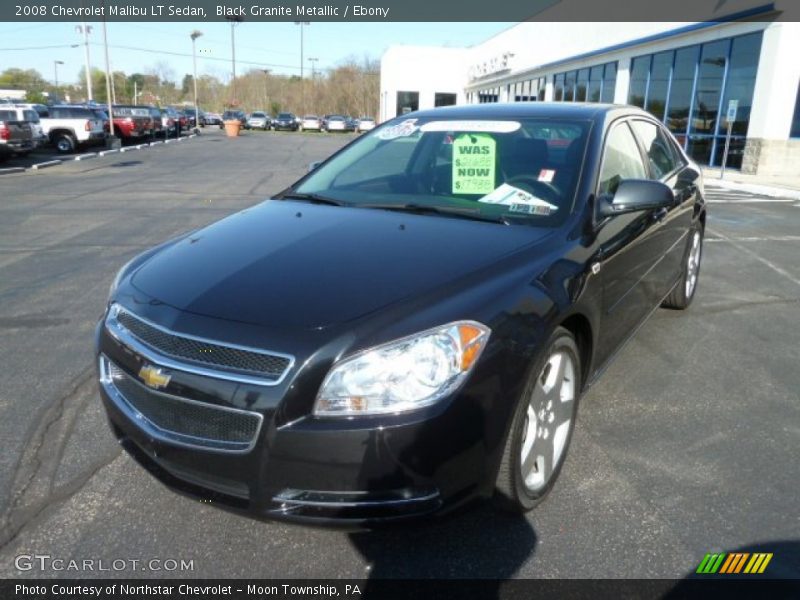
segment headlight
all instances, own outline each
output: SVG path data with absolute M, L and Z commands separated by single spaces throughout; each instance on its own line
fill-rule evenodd
M 465 379 L 477 361 L 490 336 L 490 328 L 472 321 L 458 321 L 364 351 L 335 365 L 325 378 L 315 403 L 314 414 L 325 416 L 346 416 L 393 413 L 412 410 L 433 404 L 458 387 Z

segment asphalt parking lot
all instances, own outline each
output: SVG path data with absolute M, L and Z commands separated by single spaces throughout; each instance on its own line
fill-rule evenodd
M 710 209 L 698 295 L 688 312 L 658 310 L 584 398 L 566 467 L 549 500 L 526 518 L 501 517 L 483 504 L 438 522 L 372 532 L 352 533 L 252 521 L 172 494 L 120 451 L 108 430 L 93 380 L 92 332 L 116 270 L 132 255 L 165 239 L 254 204 L 303 175 L 309 162 L 328 156 L 352 135 L 251 133 L 230 140 L 217 130 L 207 130 L 196 139 L 0 177 L 0 434 L 4 452 L 0 453 L 0 577 L 297 577 L 682 578 L 692 573 L 706 552 L 736 550 L 774 552 L 769 574 L 774 577 L 800 577 L 800 514 L 797 501 L 800 435 L 800 201 L 709 187 Z M 133 569 L 95 573 L 15 568 L 15 556 L 42 553 L 63 559 L 148 560 L 152 558 L 193 561 L 193 570 L 168 572 Z

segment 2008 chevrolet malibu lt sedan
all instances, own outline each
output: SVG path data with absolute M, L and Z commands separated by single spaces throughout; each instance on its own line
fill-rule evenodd
M 122 267 L 95 335 L 101 395 L 115 435 L 136 460 L 174 490 L 256 516 L 312 522 L 364 524 L 444 512 L 474 499 L 493 497 L 501 508 L 529 511 L 548 494 L 564 464 L 581 395 L 656 307 L 687 308 L 696 291 L 706 213 L 700 172 L 661 123 L 639 109 L 622 106 L 534 103 L 453 107 L 413 113 L 388 122 L 344 147 L 276 197 L 143 253 Z

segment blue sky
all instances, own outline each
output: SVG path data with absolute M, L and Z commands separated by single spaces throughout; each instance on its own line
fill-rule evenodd
M 130 73 L 147 71 L 160 62 L 167 63 L 178 81 L 192 70 L 190 32 L 196 28 L 205 34 L 197 40 L 198 75 L 208 73 L 226 80 L 230 75 L 230 24 L 222 22 L 185 23 L 108 23 L 108 30 L 112 68 Z M 333 67 L 349 56 L 379 58 L 387 47 L 394 44 L 468 46 L 476 44 L 509 27 L 512 23 L 346 23 L 313 22 L 304 28 L 304 51 L 306 75 L 310 69 L 309 57 L 317 57 L 316 69 Z M 0 72 L 8 67 L 35 68 L 48 80 L 54 79 L 54 60 L 62 60 L 65 64 L 58 67 L 59 83 L 75 83 L 84 63 L 83 47 L 69 48 L 73 44 L 82 43 L 83 38 L 75 30 L 77 23 L 7 23 L 0 23 Z M 244 22 L 236 27 L 237 75 L 251 68 L 271 68 L 275 73 L 300 74 L 300 27 L 291 22 Z M 103 68 L 102 31 L 100 23 L 94 23 L 90 43 L 92 66 Z M 61 46 L 47 49 L 40 46 Z

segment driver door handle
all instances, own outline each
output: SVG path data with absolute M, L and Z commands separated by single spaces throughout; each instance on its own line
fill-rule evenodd
M 664 220 L 668 213 L 668 209 L 664 207 L 662 207 L 654 212 L 653 215 L 653 220 L 660 222 Z

